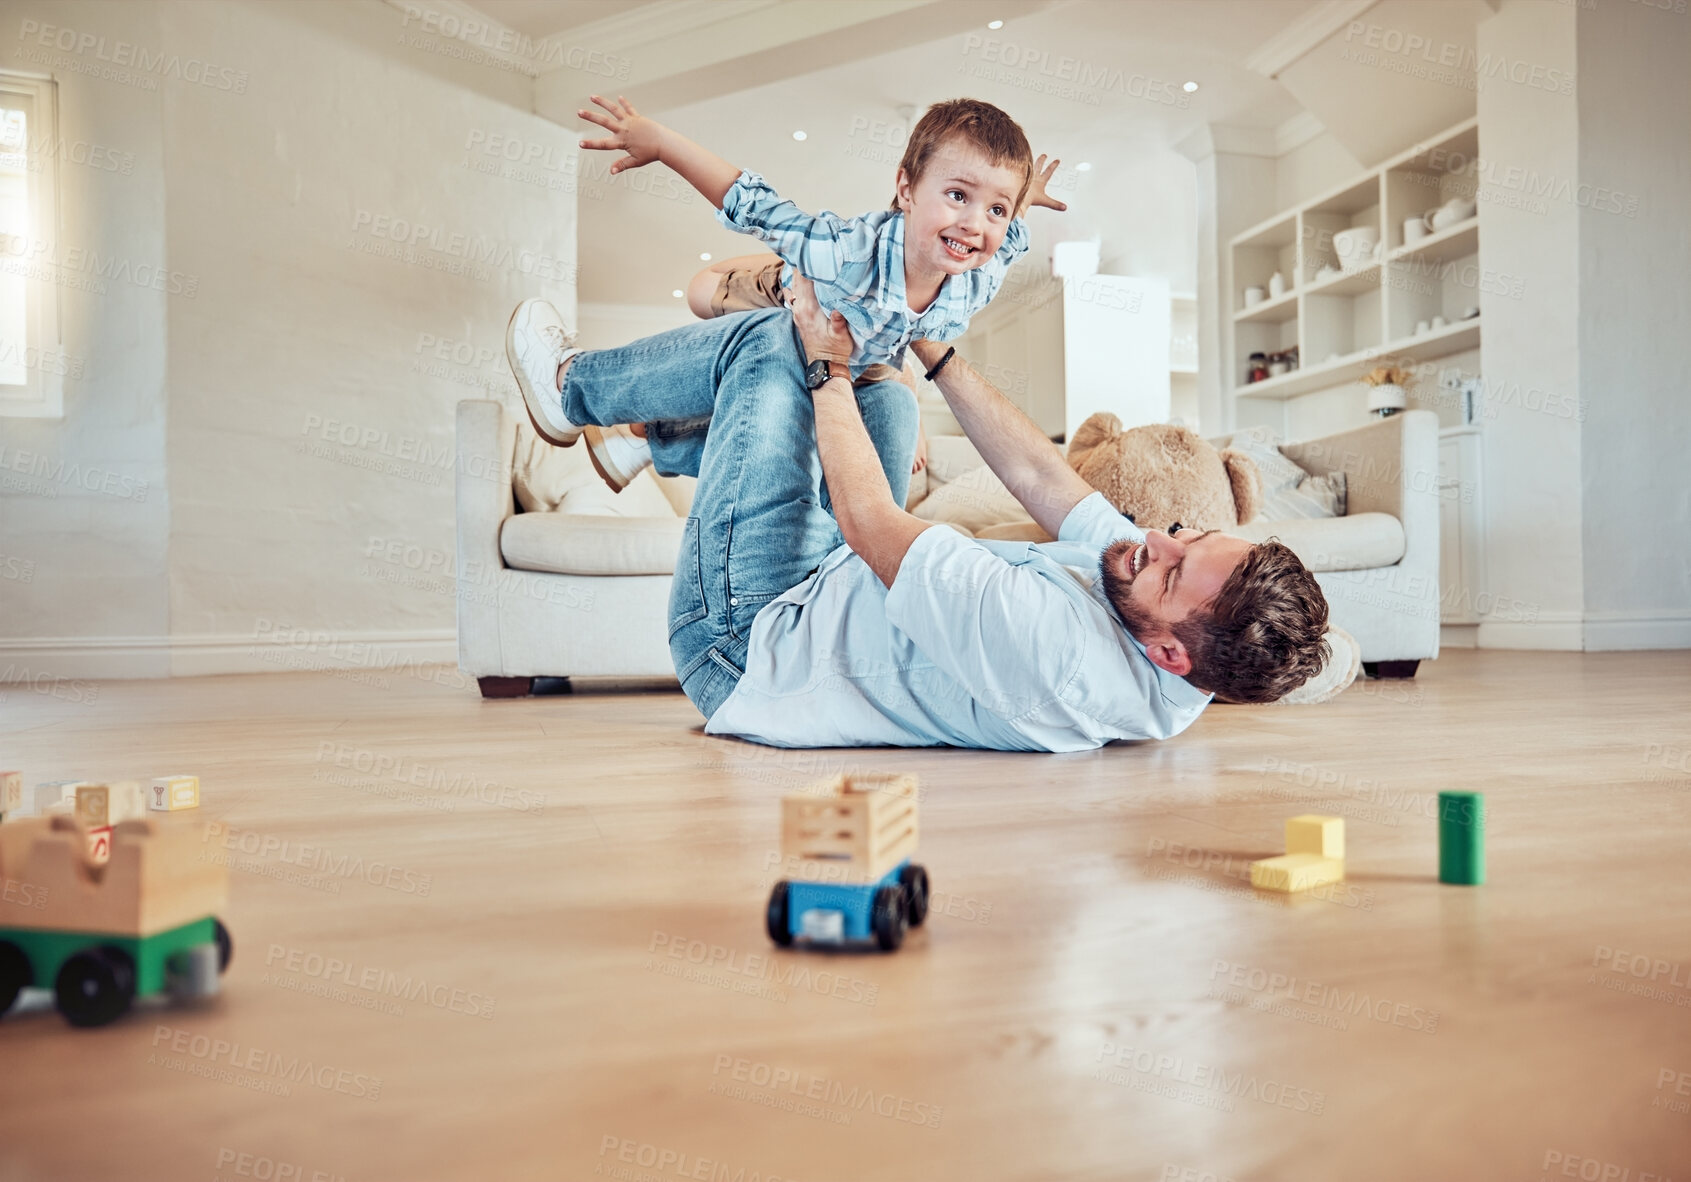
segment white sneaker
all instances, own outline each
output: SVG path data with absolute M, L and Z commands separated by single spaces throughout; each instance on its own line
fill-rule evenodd
M 589 457 L 600 476 L 613 492 L 620 492 L 645 468 L 652 464 L 651 451 L 647 440 L 634 434 L 627 424 L 619 424 L 607 429 L 591 425 L 583 428 L 589 447 Z
M 576 335 L 555 307 L 544 299 L 532 298 L 518 304 L 509 322 L 507 332 L 507 355 L 535 431 L 550 444 L 561 447 L 571 446 L 580 435 L 582 428 L 568 420 L 564 414 L 557 379 L 558 368 L 570 357 L 584 350 L 572 347 Z

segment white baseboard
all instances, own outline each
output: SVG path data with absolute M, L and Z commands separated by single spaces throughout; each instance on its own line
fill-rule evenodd
M 1440 648 L 1473 649 L 1478 647 L 1478 623 L 1466 624 L 1442 624 L 1440 630 Z
M 1587 614 L 1585 618 L 1584 649 L 1591 651 L 1691 649 L 1691 611 L 1661 613 L 1600 612 Z
M 1477 627 L 1476 643 L 1479 648 L 1563 651 L 1581 651 L 1584 643 L 1584 616 L 1577 612 L 1540 613 L 1534 622 L 1483 619 Z
M 74 637 L 0 638 L 0 683 L 68 679 L 146 679 L 179 676 L 312 670 L 330 668 L 368 671 L 373 676 L 408 673 L 414 666 L 444 664 L 456 668 L 456 633 L 452 629 L 344 632 L 277 629 L 261 634 L 210 634 L 157 637 Z

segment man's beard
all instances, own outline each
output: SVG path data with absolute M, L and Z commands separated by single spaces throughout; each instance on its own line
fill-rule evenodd
M 1155 630 L 1155 623 L 1147 611 L 1130 597 L 1130 581 L 1117 574 L 1115 559 L 1134 544 L 1124 540 L 1113 543 L 1102 552 L 1100 559 L 1100 574 L 1107 598 L 1128 630 L 1136 639 Z

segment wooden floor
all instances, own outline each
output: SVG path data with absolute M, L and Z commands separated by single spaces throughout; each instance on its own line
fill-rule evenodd
M 1063 757 L 941 751 L 781 752 L 703 737 L 695 711 L 675 692 L 588 694 L 485 703 L 457 678 L 299 673 L 5 691 L 0 707 L 0 763 L 37 780 L 197 771 L 231 866 L 234 957 L 221 998 L 205 1009 L 146 1004 L 111 1028 L 77 1032 L 36 1001 L 0 1021 L 0 1179 L 264 1180 L 871 1179 L 1401 1180 L 1682 1177 L 1691 1171 L 1691 655 L 1455 651 L 1407 683 L 1362 683 L 1320 708 L 1215 708 L 1178 740 Z M 772 950 L 761 917 L 779 866 L 777 797 L 845 766 L 916 772 L 922 781 L 922 853 L 935 889 L 932 917 L 895 955 Z M 1246 863 L 1279 851 L 1283 819 L 1310 810 L 1348 817 L 1349 881 L 1319 899 L 1253 893 Z M 1489 885 L 1439 886 L 1432 800 L 1441 787 L 1484 790 L 1489 804 Z

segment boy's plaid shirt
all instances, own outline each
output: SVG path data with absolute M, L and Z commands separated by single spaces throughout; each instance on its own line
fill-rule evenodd
M 725 196 L 717 218 L 727 228 L 759 238 L 784 260 L 782 284 L 789 284 L 795 267 L 813 281 L 820 307 L 843 314 L 857 343 L 849 362 L 854 375 L 876 362 L 902 368 L 904 350 L 911 340 L 953 341 L 966 331 L 970 321 L 996 294 L 1010 265 L 1029 248 L 1025 220 L 1013 218 L 998 252 L 978 268 L 947 277 L 932 305 L 918 316 L 906 303 L 904 276 L 904 213 L 888 210 L 848 219 L 826 211 L 812 216 L 778 195 L 759 174 L 744 170 Z

